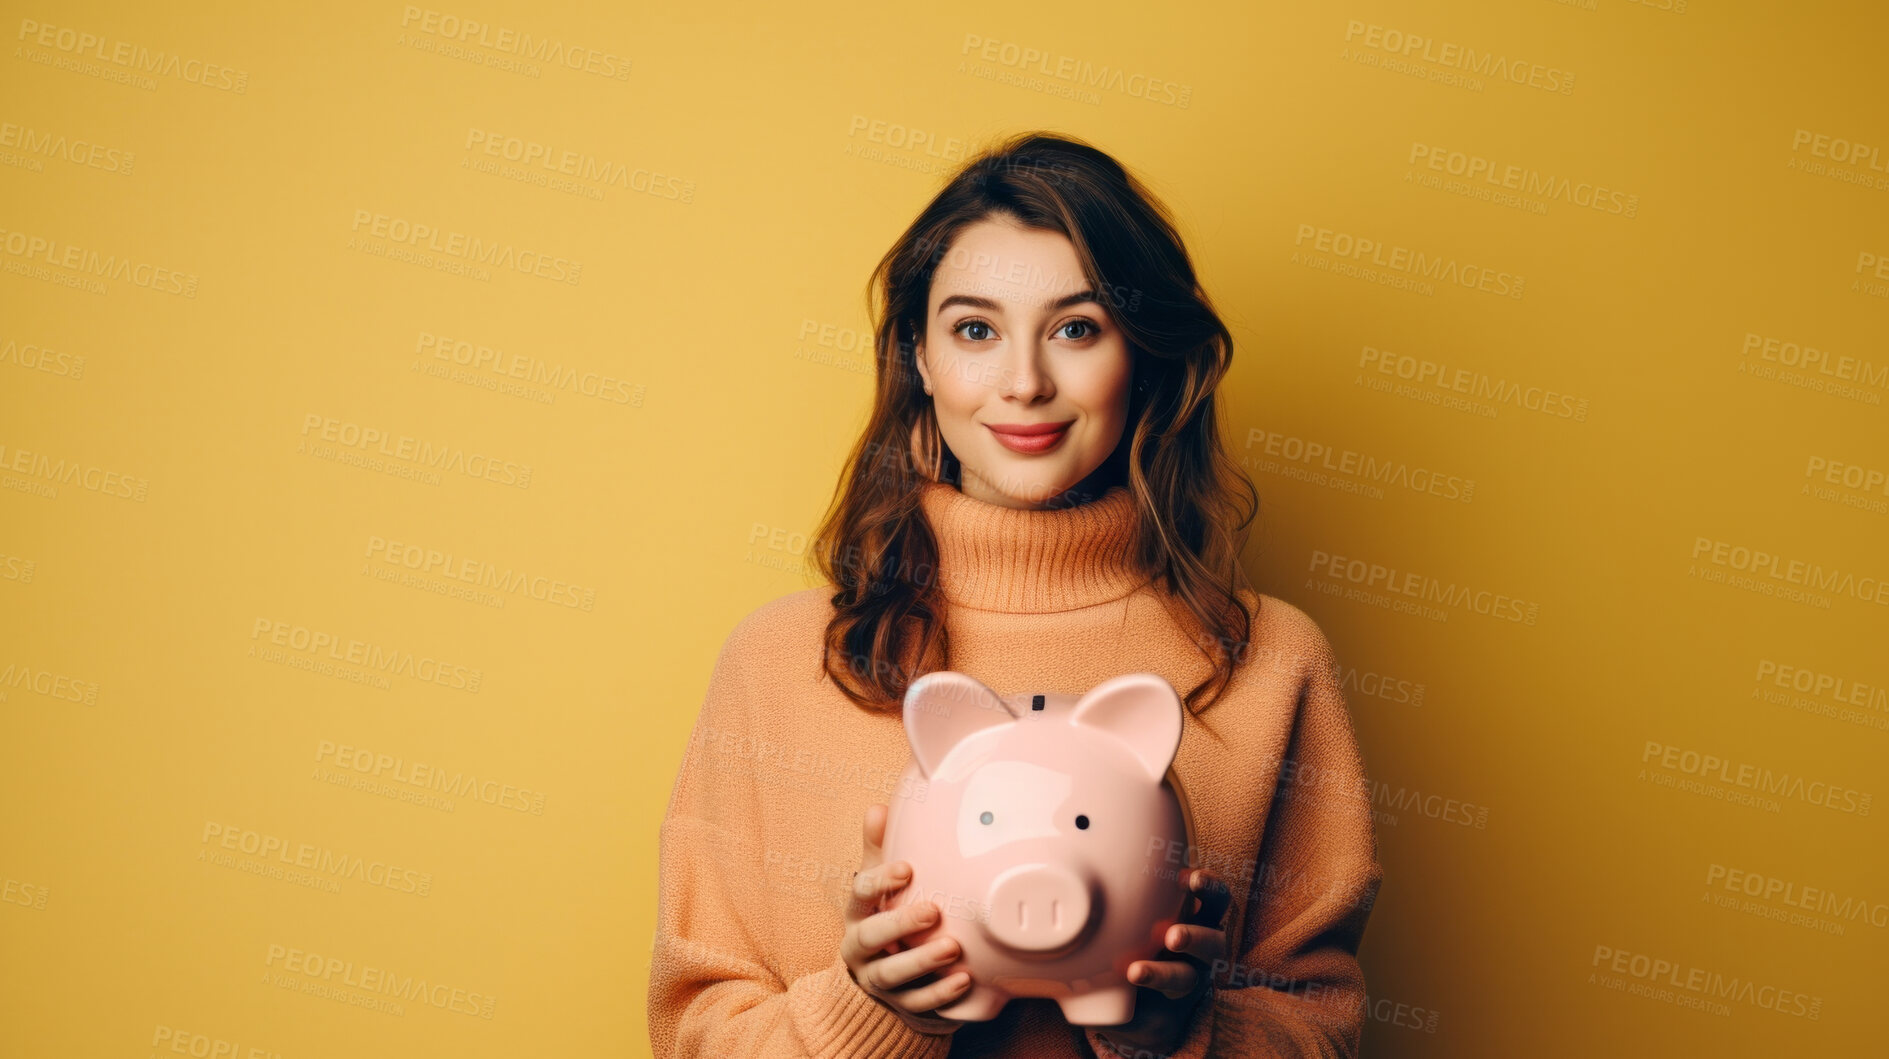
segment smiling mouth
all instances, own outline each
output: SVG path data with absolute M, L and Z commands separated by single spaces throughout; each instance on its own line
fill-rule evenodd
M 1027 424 L 998 426 L 986 425 L 998 442 L 1013 451 L 1025 454 L 1039 454 L 1057 447 L 1067 435 L 1074 420 L 1061 423 Z

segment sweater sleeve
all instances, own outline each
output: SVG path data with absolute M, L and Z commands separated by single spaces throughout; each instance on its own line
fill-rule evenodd
M 1217 969 L 1212 1035 L 1206 1054 L 1215 1057 L 1355 1057 L 1359 1050 L 1366 1002 L 1363 975 L 1357 953 L 1382 877 L 1374 834 L 1371 792 L 1328 638 L 1308 617 L 1304 624 L 1305 659 L 1294 729 L 1284 755 L 1252 880 L 1244 880 L 1246 895 L 1240 937 L 1229 939 L 1229 965 Z
M 839 954 L 839 933 L 832 938 L 833 959 L 822 968 L 783 981 L 764 948 L 775 900 L 766 885 L 761 787 L 755 775 L 773 752 L 752 720 L 760 685 L 754 678 L 742 625 L 731 635 L 718 658 L 675 783 L 660 834 L 657 920 L 648 986 L 648 1026 L 655 1059 L 943 1059 L 953 1038 L 914 1031 L 895 1013 L 856 984 Z M 811 815 L 822 827 L 844 824 Z M 768 797 L 780 797 L 781 786 L 769 786 Z
M 1143 1059 L 1355 1059 L 1359 1049 L 1365 1003 L 1363 975 L 1356 953 L 1381 879 L 1372 824 L 1370 790 L 1327 637 L 1306 618 L 1303 653 L 1308 665 L 1300 678 L 1293 732 L 1284 756 L 1260 850 L 1250 880 L 1227 880 L 1245 893 L 1243 925 L 1238 938 L 1229 937 L 1229 958 L 1211 968 L 1214 991 L 1202 1000 L 1186 1035 L 1172 1050 L 1156 1056 L 1145 1050 L 1115 1051 L 1098 1039 L 1106 1027 L 1086 1033 L 1097 1056 Z

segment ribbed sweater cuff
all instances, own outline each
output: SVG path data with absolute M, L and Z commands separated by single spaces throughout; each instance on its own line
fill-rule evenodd
M 836 957 L 832 965 L 794 980 L 788 988 L 788 1002 L 799 1033 L 812 1059 L 944 1059 L 950 1051 L 952 1034 L 925 1034 L 911 1028 L 896 1013 L 857 985 L 842 958 Z

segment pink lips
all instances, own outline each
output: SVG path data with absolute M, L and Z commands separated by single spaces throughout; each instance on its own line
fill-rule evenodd
M 1056 447 L 1066 435 L 1074 420 L 1057 423 L 1025 424 L 985 424 L 1000 443 L 1013 451 L 1026 454 L 1036 454 L 1046 452 Z

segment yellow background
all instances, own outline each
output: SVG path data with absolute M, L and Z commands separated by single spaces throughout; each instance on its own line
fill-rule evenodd
M 1889 256 L 1889 137 L 1881 7 L 1714 2 L 1207 5 L 864 5 L 812 14 L 795 5 L 332 5 L 205 9 L 7 2 L 0 121 L 15 126 L 0 165 L 0 675 L 0 1054 L 140 1057 L 178 1040 L 234 1042 L 240 1055 L 642 1055 L 659 818 L 716 651 L 743 613 L 804 584 L 805 546 L 869 402 L 864 279 L 963 150 L 1031 126 L 1083 135 L 1128 163 L 1170 204 L 1237 341 L 1225 429 L 1265 498 L 1248 566 L 1260 587 L 1308 609 L 1333 639 L 1377 795 L 1385 883 L 1362 948 L 1371 997 L 1368 1055 L 1857 1054 L 1879 1046 L 1886 956 L 1889 611 L 1856 589 L 1805 602 L 1730 581 L 1717 542 L 1872 578 L 1889 576 L 1885 493 L 1826 482 L 1811 468 L 1889 469 L 1882 376 L 1838 393 L 1747 335 L 1889 364 L 1889 275 L 1858 264 Z M 1312 263 L 1302 225 L 1523 278 L 1519 299 L 1445 282 L 1415 292 Z M 485 1013 L 410 1001 L 398 1015 L 304 992 L 290 949 L 495 998 Z M 1322 552 L 1533 604 L 1532 625 L 1445 604 L 1442 619 L 1383 606 L 1314 560 Z M 1366 349 L 1584 402 L 1575 417 L 1466 395 L 1497 414 L 1437 401 L 1445 388 L 1373 389 Z M 551 277 L 499 266 L 482 278 L 391 256 L 373 216 L 544 255 Z M 1452 155 L 1636 197 L 1633 217 L 1550 195 L 1482 199 L 1446 183 Z M 1437 475 L 1456 498 L 1344 474 L 1313 480 L 1265 463 L 1269 436 Z M 1803 998 L 1701 1011 L 1644 989 L 1633 955 Z M 392 879 L 306 886 L 240 851 L 265 840 L 399 869 Z M 1863 902 L 1839 934 L 1724 887 L 1731 870 Z M 1835 785 L 1838 808 L 1704 780 L 1688 754 Z M 549 42 L 594 63 L 505 69 L 503 50 L 449 39 L 466 19 Z M 430 443 L 449 463 L 433 477 L 400 453 L 372 467 L 338 439 L 359 428 Z M 545 168 L 491 171 L 508 144 L 587 156 L 599 176 L 556 185 Z M 1868 686 L 1847 714 L 1831 692 L 1769 701 L 1771 665 Z M 1493 53 L 1569 92 L 1468 73 L 1425 51 Z M 445 806 L 391 775 L 421 764 L 480 783 Z M 299 629 L 416 669 L 386 673 L 292 646 Z M 451 362 L 452 341 L 495 350 L 537 382 Z M 354 787 L 339 747 L 385 757 L 382 791 Z M 432 552 L 459 577 L 410 571 L 395 558 Z M 467 585 L 480 569 L 525 576 L 517 590 Z M 102 279 L 85 265 L 112 255 L 139 268 Z M 1083 89 L 1067 69 L 1124 74 Z

